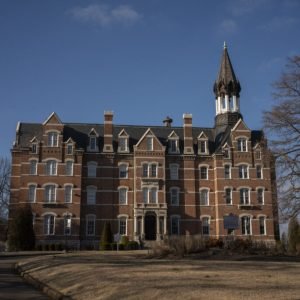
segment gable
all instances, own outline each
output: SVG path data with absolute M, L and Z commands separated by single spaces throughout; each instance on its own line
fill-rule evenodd
M 207 140 L 208 138 L 203 131 L 199 134 L 198 139 L 200 139 Z
M 239 120 L 236 124 L 231 131 L 234 132 L 240 131 L 245 132 L 251 132 L 251 130 L 250 130 L 242 119 L 239 119 Z
M 54 112 L 52 112 L 48 118 L 44 121 L 43 125 L 51 125 L 49 124 L 57 125 L 61 125 L 62 123 L 60 119 L 56 113 Z
M 152 131 L 149 127 L 146 132 L 143 135 L 135 146 L 138 150 L 149 151 L 164 151 L 165 149 L 165 148 L 161 143 L 154 133 Z M 153 149 L 151 150 L 147 150 L 147 140 L 148 138 L 152 138 L 153 140 Z
M 178 139 L 179 138 L 175 131 L 173 130 L 169 136 L 168 135 L 168 139 Z
M 125 130 L 126 129 L 122 129 L 120 133 L 119 132 L 118 137 L 129 137 L 129 136 Z

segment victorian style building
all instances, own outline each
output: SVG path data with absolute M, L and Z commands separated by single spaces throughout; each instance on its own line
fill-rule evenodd
M 16 137 L 12 151 L 12 164 L 10 220 L 19 206 L 30 206 L 34 217 L 34 227 L 38 243 L 63 243 L 67 241 L 77 248 L 98 245 L 104 222 L 111 222 L 112 232 L 127 236 L 132 240 L 160 240 L 166 235 L 201 235 L 216 238 L 222 238 L 232 235 L 239 237 L 251 237 L 257 240 L 274 241 L 277 235 L 277 209 L 275 175 L 273 160 L 262 131 L 254 131 L 249 129 L 243 120 L 240 110 L 240 84 L 236 77 L 225 45 L 222 56 L 220 70 L 214 86 L 216 114 L 214 128 L 201 128 L 192 126 L 192 114 L 183 114 L 183 127 L 172 127 L 172 118 L 166 117 L 163 126 L 114 125 L 112 112 L 104 112 L 104 124 L 94 124 L 64 123 L 54 112 L 42 124 L 22 123 L 17 124 Z

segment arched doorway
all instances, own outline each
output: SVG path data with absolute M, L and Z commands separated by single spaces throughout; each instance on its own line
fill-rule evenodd
M 156 240 L 156 215 L 154 214 L 147 214 L 145 217 L 145 239 L 148 240 Z

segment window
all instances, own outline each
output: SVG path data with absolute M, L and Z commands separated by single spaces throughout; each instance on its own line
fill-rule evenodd
M 265 217 L 261 216 L 260 218 L 259 216 L 259 229 L 260 235 L 264 235 L 266 234 L 266 230 Z
M 50 160 L 46 162 L 46 174 L 49 175 L 56 175 L 57 173 L 57 162 L 54 160 Z
M 87 215 L 86 218 L 86 233 L 88 236 L 92 236 L 95 235 L 95 216 L 93 215 Z
M 64 215 L 64 235 L 71 235 L 71 226 L 72 220 L 70 215 L 66 215 L 65 217 Z
M 97 175 L 97 163 L 95 162 L 89 162 L 87 163 L 88 171 L 88 177 L 96 177 Z
M 244 216 L 241 218 L 242 234 L 245 235 L 251 235 L 251 220 L 250 216 Z
M 198 147 L 198 151 L 200 154 L 204 154 L 207 153 L 207 141 L 205 140 L 199 140 L 198 145 L 199 149 Z
M 149 203 L 156 204 L 157 202 L 157 188 L 155 187 L 147 188 L 149 187 L 145 187 L 142 189 L 143 195 L 143 202 L 147 204 Z
M 257 200 L 258 204 L 263 204 L 264 202 L 264 190 L 263 188 L 259 188 L 258 190 L 257 188 Z
M 256 175 L 258 179 L 262 179 L 263 175 L 262 177 L 262 168 L 259 164 L 257 167 L 256 165 Z
M 30 163 L 30 169 L 29 171 L 30 175 L 36 175 L 37 173 L 37 167 L 38 163 L 37 160 L 31 160 Z
M 255 159 L 260 160 L 261 158 L 261 151 L 260 150 L 256 150 L 255 153 Z
M 89 138 L 89 142 L 90 150 L 94 151 L 95 149 L 96 151 L 97 143 L 97 137 L 95 136 L 90 136 Z
M 238 146 L 238 151 L 242 152 L 246 152 L 247 150 L 247 140 L 244 138 L 240 138 L 237 140 Z
M 176 164 L 170 164 L 170 179 L 173 180 L 178 180 L 179 176 L 178 177 L 179 166 Z
M 170 187 L 170 191 L 171 205 L 173 205 L 178 206 L 179 204 L 179 188 L 175 187 L 171 188 Z
M 128 150 L 128 138 L 126 137 L 119 137 L 119 144 L 118 146 L 119 152 L 127 152 Z
M 226 179 L 230 179 L 231 177 L 231 166 L 229 165 L 225 165 L 224 168 L 224 178 Z
M 119 234 L 122 235 L 126 235 L 127 231 L 127 219 L 126 217 L 123 217 L 119 218 Z
M 31 152 L 34 154 L 37 154 L 38 150 L 37 152 L 38 148 L 38 147 L 36 143 L 32 144 Z
M 72 203 L 72 186 L 68 185 L 69 186 L 65 186 L 65 203 Z
M 153 149 L 153 138 L 151 137 L 147 137 L 146 141 L 147 143 L 147 149 L 148 151 L 152 151 Z
M 67 144 L 67 152 L 66 150 L 67 154 L 68 155 L 74 154 L 73 153 L 73 145 L 71 144 Z
M 239 168 L 239 178 L 243 179 L 247 179 L 248 177 L 248 166 L 246 165 L 240 165 Z
M 230 149 L 228 148 L 224 148 L 223 153 L 225 159 L 229 159 L 230 157 Z
M 29 202 L 35 202 L 36 198 L 36 185 L 29 185 L 28 190 L 28 198 Z
M 227 205 L 231 205 L 232 203 L 232 192 L 231 188 L 226 188 L 225 191 L 225 201 Z
M 209 223 L 210 221 L 208 217 L 203 217 L 202 220 L 202 235 L 209 235 L 210 231 L 210 225 Z
M 96 194 L 97 188 L 93 186 L 88 186 L 87 189 L 87 204 L 95 204 L 96 202 Z
M 44 218 L 44 234 L 47 235 L 54 235 L 55 233 L 55 216 L 53 215 L 45 215 Z
M 153 177 L 153 178 L 157 177 L 157 164 L 153 163 L 151 164 L 144 164 L 142 165 L 143 171 L 143 177 Z
M 208 179 L 208 168 L 206 166 L 202 166 L 201 168 L 200 166 L 200 179 Z
M 72 176 L 73 174 L 73 162 L 71 161 L 66 161 L 66 167 L 65 171 L 67 176 Z
M 224 97 L 223 99 L 222 97 L 221 102 L 222 109 L 225 109 L 226 107 L 226 101 Z
M 119 204 L 124 205 L 128 204 L 127 203 L 127 188 L 119 188 Z
M 207 189 L 203 189 L 201 190 L 200 191 L 200 205 L 208 206 L 209 204 L 209 191 Z
M 128 176 L 128 168 L 127 164 L 120 164 L 119 167 L 119 177 L 122 178 L 127 178 Z
M 170 139 L 169 142 L 169 153 L 178 153 L 178 139 Z
M 48 203 L 54 203 L 56 200 L 56 186 L 54 185 L 49 185 L 45 186 L 45 202 Z
M 241 189 L 240 190 L 240 204 L 244 205 L 248 205 L 250 204 L 249 193 L 249 189 L 247 188 L 243 188 Z
M 48 135 L 48 146 L 51 147 L 57 147 L 58 145 L 58 133 L 56 132 L 49 132 Z
M 171 216 L 171 235 L 179 235 L 180 231 L 179 227 L 180 217 L 178 216 Z

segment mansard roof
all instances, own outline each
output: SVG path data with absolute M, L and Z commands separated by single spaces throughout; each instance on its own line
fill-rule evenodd
M 163 145 L 167 145 L 170 134 L 174 131 L 179 138 L 179 146 L 182 151 L 183 147 L 183 142 L 184 136 L 183 131 L 183 127 L 148 126 L 140 125 L 116 125 L 113 126 L 113 137 L 114 149 L 117 149 L 119 133 L 124 129 L 129 137 L 129 145 L 131 150 L 133 150 L 133 145 L 136 145 L 141 138 L 149 128 Z M 100 148 L 103 146 L 104 124 L 70 123 L 64 123 L 63 130 L 63 141 L 66 142 L 71 138 L 76 143 L 76 147 L 84 149 L 87 147 L 89 140 L 89 135 L 92 129 L 93 129 L 99 134 L 98 141 Z M 213 128 L 193 127 L 192 132 L 195 150 L 196 150 L 199 135 L 203 132 L 208 139 L 209 151 L 211 153 L 222 151 L 222 146 L 227 142 L 230 146 L 232 145 L 231 136 L 231 127 L 217 128 Z M 31 145 L 31 141 L 35 136 L 40 142 L 43 138 L 43 125 L 34 123 L 20 123 L 18 134 L 20 147 L 28 147 Z M 251 131 L 251 138 L 253 145 L 254 145 L 264 137 L 262 131 Z

